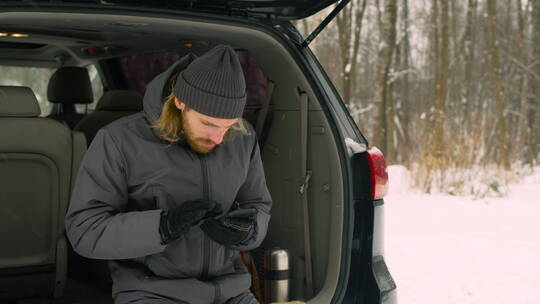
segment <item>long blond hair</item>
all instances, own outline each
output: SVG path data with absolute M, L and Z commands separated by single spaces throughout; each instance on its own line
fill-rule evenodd
M 175 104 L 175 96 L 171 95 L 164 101 L 160 116 L 154 123 L 152 127 L 156 130 L 157 134 L 160 138 L 170 142 L 176 142 L 180 139 L 178 135 L 182 129 L 182 121 L 181 110 L 178 109 Z
M 182 130 L 182 120 L 181 111 L 176 107 L 175 100 L 175 96 L 172 94 L 165 99 L 160 116 L 154 123 L 152 127 L 156 130 L 158 136 L 163 139 L 172 143 L 176 142 L 180 139 L 178 135 Z M 238 133 L 245 135 L 249 135 L 249 131 L 246 127 L 244 119 L 240 118 L 227 132 L 224 137 L 223 142 L 230 140 Z M 186 105 L 185 110 L 189 109 Z M 174 87 L 174 80 L 173 85 Z

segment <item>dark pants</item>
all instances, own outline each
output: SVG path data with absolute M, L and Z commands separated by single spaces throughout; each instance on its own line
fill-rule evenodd
M 178 302 L 149 293 L 141 291 L 134 291 L 136 292 L 121 293 L 117 296 L 115 300 L 115 304 L 180 304 L 214 304 L 212 303 L 196 303 Z M 246 292 L 239 295 L 226 301 L 224 304 L 260 304 L 250 291 L 246 291 Z
M 238 296 L 228 300 L 225 304 L 259 304 L 258 300 L 255 297 L 250 291 L 246 291 L 248 292 L 243 293 Z

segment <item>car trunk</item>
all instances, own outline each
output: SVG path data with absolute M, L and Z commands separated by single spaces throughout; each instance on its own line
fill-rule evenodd
M 159 50 L 182 53 L 189 51 L 201 53 L 218 43 L 229 44 L 253 59 L 264 75 L 259 96 L 261 103 L 269 97 L 270 105 L 267 115 L 260 114 L 262 105 L 248 103 L 248 119 L 256 126 L 261 119 L 268 120 L 259 129 L 262 156 L 269 189 L 274 202 L 268 234 L 262 246 L 252 253 L 262 273 L 263 267 L 261 261 L 264 251 L 277 247 L 288 250 L 290 258 L 290 300 L 308 300 L 312 303 L 331 303 L 343 290 L 348 271 L 352 238 L 349 234 L 352 209 L 349 198 L 348 173 L 344 171 L 348 157 L 342 133 L 327 101 L 323 102 L 325 94 L 313 75 L 314 71 L 298 55 L 299 50 L 275 27 L 269 27 L 257 22 L 220 17 L 206 17 L 202 23 L 195 16 L 172 12 L 160 12 L 159 18 L 134 9 L 128 12 L 132 16 L 116 15 L 114 10 L 99 10 L 93 14 L 81 13 L 75 10 L 71 13 L 23 12 L 1 14 L 2 22 L 14 29 L 30 31 L 34 30 L 44 42 L 51 36 L 56 37 L 61 47 L 57 51 L 59 55 L 67 53 L 74 56 L 66 57 L 66 64 L 85 65 L 96 61 L 94 55 L 80 51 L 85 47 L 91 47 L 109 52 L 100 57 L 105 74 L 117 81 L 108 83 L 108 89 L 122 87 L 137 90 L 126 78 L 120 82 L 111 65 L 123 63 L 114 58 Z M 73 296 L 73 288 L 81 285 L 68 284 L 68 297 Z M 66 35 L 75 33 L 81 37 L 76 38 Z M 270 95 L 269 83 L 274 84 Z

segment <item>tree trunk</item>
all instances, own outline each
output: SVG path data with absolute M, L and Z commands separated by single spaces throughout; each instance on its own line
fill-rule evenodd
M 433 130 L 431 143 L 433 154 L 433 158 L 439 162 L 443 161 L 445 137 L 444 133 L 445 113 L 446 98 L 447 94 L 449 55 L 449 9 L 447 1 L 441 1 L 441 23 L 442 27 L 440 37 L 440 41 L 437 33 L 434 38 L 434 43 L 440 43 L 440 46 L 436 45 L 435 50 L 438 53 L 434 56 L 437 58 L 436 67 L 435 107 L 433 123 Z M 434 7 L 434 13 L 438 15 L 438 9 L 436 4 Z M 438 32 L 436 27 L 434 32 Z M 434 0 L 435 4 L 438 0 Z M 438 18 L 435 15 L 435 20 Z
M 473 33 L 473 29 L 475 24 L 476 8 L 476 0 L 468 0 L 466 23 L 463 37 L 462 50 L 465 55 L 464 80 L 464 93 L 462 98 L 465 100 L 464 110 L 462 115 L 466 124 L 470 123 L 470 113 L 472 108 L 473 98 L 472 99 L 473 85 L 472 76 L 475 47 Z
M 409 137 L 409 124 L 411 107 L 409 87 L 410 57 L 409 24 L 409 15 L 408 0 L 402 0 L 401 5 L 399 30 L 400 36 L 399 43 L 396 47 L 395 52 L 395 64 L 400 74 L 399 78 L 395 81 L 395 85 L 397 94 L 396 103 L 396 111 L 397 119 L 396 132 L 399 134 L 397 146 L 402 147 L 396 155 L 396 160 L 408 166 L 410 164 L 412 147 L 411 141 Z
M 536 160 L 539 155 L 538 147 L 540 138 L 540 130 L 537 122 L 540 111 L 540 80 L 535 77 L 535 79 L 531 81 L 533 95 L 529 98 L 528 117 L 528 125 L 530 132 L 529 140 L 530 152 L 530 158 Z M 533 32 L 533 43 L 532 58 L 536 59 L 536 63 L 532 68 L 535 74 L 540 78 L 540 10 L 540 1 L 534 0 L 532 3 L 532 19 L 531 17 Z
M 458 5 L 457 1 L 446 1 L 444 2 L 448 2 L 450 6 L 451 16 L 452 17 L 448 19 L 451 21 L 452 32 L 451 30 L 452 44 L 452 49 L 451 58 L 458 58 L 459 51 L 458 36 L 458 11 L 457 7 Z
M 528 85 L 529 79 L 527 71 L 522 71 L 520 78 L 519 105 L 518 109 L 519 113 L 517 121 L 517 128 L 515 134 L 516 142 L 513 148 L 516 152 L 524 151 L 525 153 L 519 156 L 524 157 L 526 163 L 532 164 L 532 162 L 529 143 L 530 143 L 530 131 L 528 127 L 528 121 L 527 117 L 528 107 Z M 525 21 L 522 5 L 522 0 L 517 0 L 516 4 L 518 24 L 518 31 L 517 35 L 518 39 L 517 47 L 518 55 L 518 59 L 523 66 L 527 66 L 527 55 L 525 43 L 526 32 Z
M 497 107 L 497 130 L 496 134 L 497 138 L 497 146 L 495 151 L 497 151 L 496 162 L 502 165 L 504 169 L 509 170 L 510 168 L 509 155 L 509 138 L 504 113 L 506 108 L 503 92 L 502 82 L 500 73 L 501 71 L 501 67 L 499 53 L 499 46 L 498 37 L 496 31 L 496 0 L 488 0 L 487 3 L 488 29 L 488 50 L 490 61 L 489 73 L 493 87 L 493 92 Z
M 354 81 L 356 77 L 357 71 L 358 52 L 363 18 L 367 1 L 368 0 L 353 0 L 343 9 L 341 13 L 337 15 L 336 23 L 338 28 L 338 35 L 340 51 L 342 66 L 341 70 L 343 79 L 342 92 L 345 103 L 350 104 L 351 102 L 352 94 L 354 91 Z
M 388 107 L 393 106 L 388 101 L 387 97 L 388 81 L 388 74 L 392 59 L 392 54 L 395 47 L 395 43 L 396 29 L 395 31 L 397 9 L 396 4 L 396 0 L 384 0 L 384 8 L 381 13 L 381 21 L 380 40 L 378 48 L 377 75 L 375 86 L 375 92 L 374 97 L 375 101 L 378 106 L 378 112 L 376 132 L 374 143 L 386 154 L 391 146 L 387 146 L 389 133 L 389 124 L 393 124 L 393 118 L 388 117 Z
M 303 37 L 306 38 L 311 34 L 310 31 L 308 23 L 307 18 L 303 18 L 305 19 L 302 19 L 303 31 Z
M 355 87 L 351 84 L 356 84 L 356 81 L 358 72 L 357 68 L 358 58 L 358 54 L 360 43 L 360 37 L 362 29 L 362 25 L 367 2 L 367 0 L 362 0 L 361 6 L 359 3 L 356 3 L 355 8 L 355 19 L 353 33 L 354 31 L 354 41 L 352 46 L 351 67 L 351 72 L 350 76 L 344 86 L 348 92 L 351 97 L 355 89 Z

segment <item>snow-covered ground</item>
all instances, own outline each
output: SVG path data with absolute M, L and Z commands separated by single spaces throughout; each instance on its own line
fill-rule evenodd
M 408 187 L 408 175 L 403 167 L 393 166 L 389 168 L 390 182 L 390 192 L 385 199 L 385 256 L 387 264 L 398 287 L 398 303 L 403 304 L 459 304 L 480 303 L 536 304 L 540 304 L 540 167 L 536 167 L 535 174 L 527 177 L 518 184 L 510 186 L 507 197 L 476 199 L 439 194 L 420 194 Z

